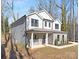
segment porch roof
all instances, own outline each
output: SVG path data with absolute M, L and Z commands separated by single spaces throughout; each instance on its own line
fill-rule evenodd
M 67 34 L 67 32 L 63 31 L 55 31 L 54 29 L 53 33 L 58 33 L 63 34 Z
M 63 34 L 67 34 L 67 32 L 62 31 L 58 31 L 47 29 L 49 30 L 45 29 L 39 29 L 35 28 L 37 29 L 32 29 L 25 31 L 28 33 L 34 32 L 39 33 L 47 33 L 45 32 L 50 33 L 58 33 Z
M 26 31 L 27 33 L 32 32 L 36 32 L 43 33 L 50 32 L 48 33 L 53 33 L 53 30 L 48 29 L 50 30 L 44 29 L 31 29 Z

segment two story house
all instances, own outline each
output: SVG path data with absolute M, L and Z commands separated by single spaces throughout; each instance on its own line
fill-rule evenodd
M 67 32 L 65 32 L 61 31 L 61 26 L 62 22 L 61 24 L 60 20 L 56 19 L 57 20 L 53 19 L 53 18 L 46 10 L 42 10 L 42 11 L 32 13 L 27 16 L 25 15 L 13 23 L 11 24 L 11 28 L 12 38 L 13 42 L 24 44 L 26 44 L 30 47 L 33 48 L 37 47 L 41 45 L 46 45 L 51 44 L 52 45 L 61 44 L 62 42 L 67 43 Z

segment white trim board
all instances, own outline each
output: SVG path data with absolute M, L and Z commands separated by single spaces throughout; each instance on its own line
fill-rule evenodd
M 53 48 L 61 49 L 71 47 L 75 45 L 78 45 L 78 43 L 72 42 L 69 43 L 73 43 L 72 44 L 60 46 L 52 45 L 49 44 L 45 45 L 37 45 L 30 49 L 35 49 L 39 48 L 48 47 L 46 46 Z
M 60 46 L 57 46 L 48 44 L 47 46 L 54 48 L 61 49 L 69 47 L 76 45 L 78 45 L 78 43 L 72 42 L 69 43 L 73 43 L 72 44 Z

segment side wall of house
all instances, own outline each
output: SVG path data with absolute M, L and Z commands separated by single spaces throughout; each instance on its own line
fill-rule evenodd
M 19 19 L 19 20 L 14 22 L 11 26 L 12 27 L 11 30 L 12 34 L 12 38 L 13 42 L 23 44 L 25 44 L 25 38 L 27 43 L 27 39 L 25 33 L 25 22 L 26 16 L 23 16 L 23 17 Z
M 67 34 L 65 33 L 53 33 L 53 44 L 55 44 L 55 40 L 57 39 L 57 35 L 59 35 L 59 43 L 61 44 L 62 39 L 62 35 L 64 35 L 64 41 L 66 44 L 67 40 Z

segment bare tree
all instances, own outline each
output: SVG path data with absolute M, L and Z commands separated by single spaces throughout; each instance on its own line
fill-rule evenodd
M 6 16 L 7 12 L 9 12 L 8 8 L 9 10 L 7 3 L 7 1 L 6 0 L 2 0 L 1 3 L 2 3 L 1 6 L 2 10 L 1 8 L 1 24 L 2 28 L 1 31 L 5 38 L 6 41 L 7 39 L 6 35 L 9 33 L 9 25 L 8 20 L 8 16 Z
M 38 0 L 36 1 L 38 5 L 37 8 L 39 10 L 47 9 L 46 0 Z
M 35 12 L 35 8 L 34 7 L 30 7 L 28 11 L 30 13 L 31 13 Z
M 56 1 L 54 0 L 37 0 L 37 5 L 38 3 L 37 9 L 39 10 L 43 10 L 44 9 L 48 11 L 51 15 L 52 16 L 55 18 L 56 18 L 58 13 L 56 12 L 58 11 L 56 7 Z
M 75 7 L 79 7 L 77 5 L 77 0 L 70 0 L 70 14 L 71 26 L 71 31 L 70 31 L 71 33 L 71 37 L 72 41 L 76 42 L 75 41 L 75 37 L 76 33 L 75 34 L 76 28 L 76 23 L 77 19 L 75 13 Z M 76 11 L 77 11 L 77 10 L 76 9 Z
M 14 0 L 11 0 L 11 2 L 7 2 L 9 8 L 11 13 L 12 18 L 13 16 L 14 21 L 16 21 L 16 16 L 14 14 Z

